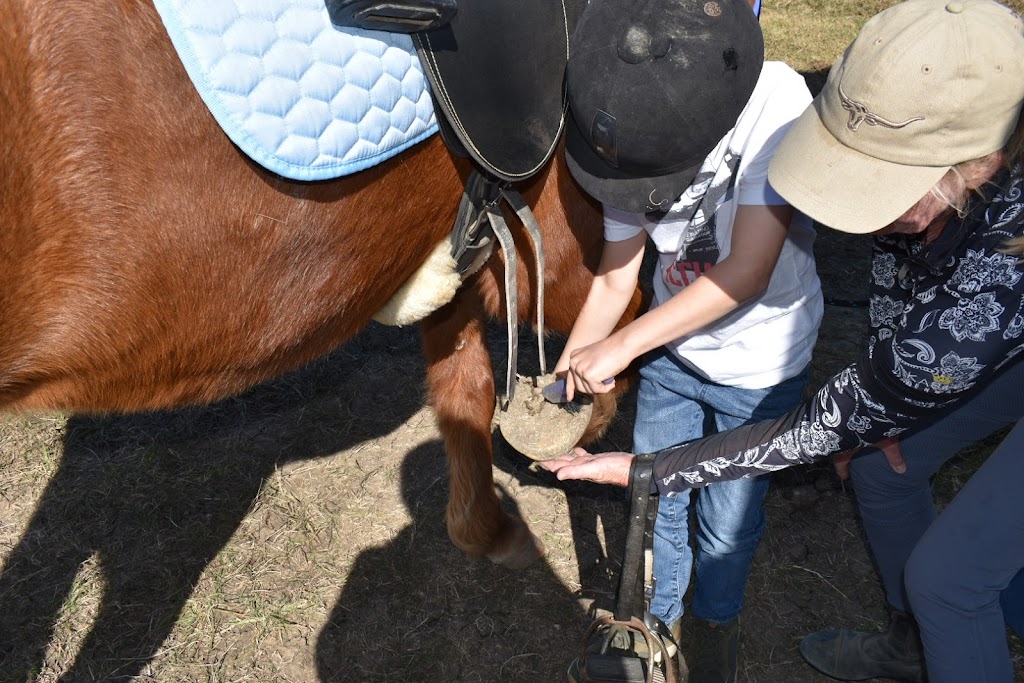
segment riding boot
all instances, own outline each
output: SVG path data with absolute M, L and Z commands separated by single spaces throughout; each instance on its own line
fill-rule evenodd
M 836 679 L 848 681 L 860 681 L 875 678 L 889 678 L 912 683 L 924 683 L 927 679 L 923 650 L 917 625 L 911 614 L 893 610 L 887 630 L 880 633 L 869 633 L 850 630 L 832 630 L 813 633 L 803 638 L 800 644 L 800 653 L 809 664 L 821 672 Z
M 694 624 L 694 656 L 690 671 L 690 683 L 736 683 L 738 674 L 738 653 L 739 617 L 721 624 L 697 618 Z

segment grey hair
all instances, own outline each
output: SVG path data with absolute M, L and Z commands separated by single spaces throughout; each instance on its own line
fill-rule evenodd
M 1018 118 L 1017 127 L 1003 148 L 982 157 L 959 163 L 952 167 L 930 191 L 932 195 L 954 209 L 960 217 L 964 217 L 971 194 L 976 193 L 984 197 L 986 188 L 991 178 L 1002 168 L 1015 168 L 1024 162 L 1024 114 Z M 1024 257 L 1024 235 L 1007 241 L 1000 250 L 1004 253 Z
M 975 192 L 984 196 L 985 186 L 990 178 L 1006 163 L 1006 151 L 1002 149 L 982 157 L 958 163 L 950 169 L 936 185 L 931 188 L 930 193 L 954 209 L 961 218 L 965 216 L 971 193 Z

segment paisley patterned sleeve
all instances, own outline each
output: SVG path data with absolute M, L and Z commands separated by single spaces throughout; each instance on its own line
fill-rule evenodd
M 915 406 L 905 413 L 902 396 L 873 380 L 867 358 L 840 371 L 821 387 L 813 397 L 780 418 L 741 427 L 697 441 L 660 452 L 655 462 L 655 485 L 662 494 L 706 485 L 718 481 L 756 476 L 794 465 L 811 463 L 846 450 L 870 444 L 899 433 L 914 423 L 923 413 Z
M 916 274 L 905 266 L 915 261 L 912 253 L 901 265 L 899 253 L 890 240 L 878 240 L 872 267 L 871 336 L 866 355 L 828 380 L 810 400 L 780 418 L 736 429 L 658 453 L 655 465 L 655 485 L 662 494 L 720 481 L 760 475 L 796 464 L 813 462 L 843 451 L 872 444 L 924 422 L 932 422 L 971 395 L 1024 349 L 1024 271 L 1019 257 L 1001 251 L 1007 240 L 1021 234 L 1024 223 L 1019 178 L 1002 194 L 977 208 L 963 225 L 949 226 L 963 231 L 970 239 L 960 239 L 948 257 Z

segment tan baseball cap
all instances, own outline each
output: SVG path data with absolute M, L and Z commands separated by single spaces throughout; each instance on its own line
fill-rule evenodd
M 992 0 L 906 0 L 872 17 L 832 68 L 823 91 L 792 126 L 775 154 L 768 173 L 771 185 L 796 208 L 829 227 L 852 233 L 874 232 L 890 224 L 923 197 L 953 165 L 1002 149 L 1016 127 L 1024 98 L 1024 23 L 1011 9 Z

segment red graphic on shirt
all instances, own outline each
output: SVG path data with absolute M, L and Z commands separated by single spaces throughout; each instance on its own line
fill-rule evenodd
M 664 278 L 667 284 L 677 287 L 684 287 L 693 283 L 700 276 L 704 274 L 715 265 L 712 263 L 701 263 L 697 261 L 676 261 L 665 270 Z

